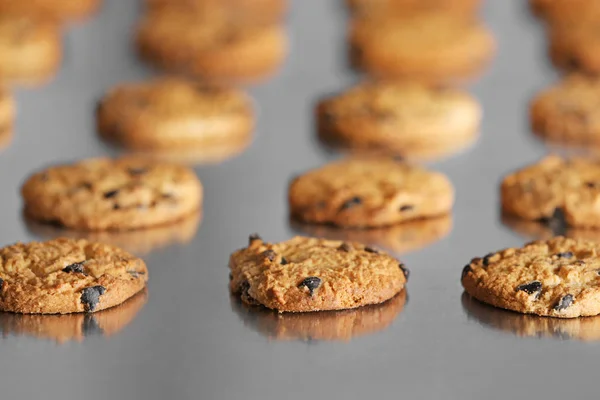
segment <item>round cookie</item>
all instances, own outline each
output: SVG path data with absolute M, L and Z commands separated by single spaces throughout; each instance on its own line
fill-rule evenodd
M 249 143 L 255 120 L 251 101 L 243 92 L 233 89 L 214 87 L 174 78 L 164 78 L 148 82 L 121 85 L 110 91 L 97 106 L 97 121 L 99 132 L 105 137 L 121 144 L 128 148 L 140 150 L 154 150 L 182 149 L 186 152 L 193 148 L 213 147 L 222 144 Z
M 318 134 L 326 141 L 340 144 L 351 149 L 370 150 L 380 150 L 398 155 L 409 156 L 426 152 L 452 153 L 474 141 L 478 134 L 482 115 L 481 107 L 472 96 L 457 89 L 436 88 L 414 83 L 367 82 L 356 86 L 342 93 L 321 101 L 317 108 Z
M 405 15 L 409 13 L 422 12 L 437 12 L 442 11 L 446 13 L 453 13 L 459 15 L 471 15 L 477 12 L 481 4 L 481 0 L 385 0 L 346 0 L 347 5 L 353 13 L 364 15 L 376 15 L 380 16 L 399 15 Z
M 62 57 L 61 34 L 56 24 L 42 19 L 33 19 L 20 16 L 0 14 L 0 57 L 3 61 L 0 65 L 0 82 L 10 82 L 14 81 L 32 83 L 43 81 L 51 77 L 59 67 Z
M 128 230 L 145 228 L 174 222 L 200 211 L 202 203 L 202 185 L 192 170 L 175 164 L 157 163 L 135 158 L 125 158 L 117 159 L 100 158 L 86 160 L 72 164 L 50 167 L 31 176 L 22 187 L 22 195 L 25 204 L 24 213 L 33 220 L 81 230 Z
M 231 81 L 244 82 L 260 80 L 272 74 L 283 62 L 287 52 L 287 36 L 282 26 L 278 24 L 266 24 L 258 22 L 230 20 L 222 16 L 209 14 L 203 15 L 178 7 L 169 7 L 147 12 L 140 24 L 137 37 L 137 45 L 142 58 L 166 70 L 186 73 L 211 81 Z
M 599 78 L 578 74 L 574 74 L 565 78 L 556 85 L 543 91 L 533 99 L 530 109 L 530 115 L 533 132 L 548 140 L 572 144 L 600 144 L 600 82 Z
M 529 243 L 522 248 L 511 248 L 488 254 L 482 258 L 475 258 L 462 271 L 461 280 L 466 292 L 480 301 L 498 307 L 524 313 L 563 318 L 571 318 L 583 316 L 591 316 L 600 314 L 600 245 L 595 242 L 558 237 L 549 240 Z
M 115 306 L 122 303 L 144 288 L 148 277 L 148 271 L 143 261 L 116 247 L 82 240 L 75 240 L 63 238 L 44 242 L 19 243 L 0 249 L 0 310 L 28 314 L 62 314 L 80 312 L 95 312 Z
M 597 206 L 600 199 L 600 165 L 597 161 L 580 158 L 564 159 L 558 156 L 551 155 L 532 165 L 510 174 L 504 178 L 501 187 L 502 206 L 504 213 L 528 220 L 539 220 L 558 225 L 562 224 L 575 227 L 600 227 L 600 211 Z
M 297 237 L 284 242 L 273 244 L 265 242 L 257 235 L 251 235 L 249 246 L 233 253 L 230 259 L 230 289 L 235 294 L 239 294 L 245 303 L 262 305 L 280 312 L 301 312 L 350 309 L 372 304 L 381 303 L 392 298 L 404 288 L 408 275 L 408 271 L 403 264 L 386 254 L 360 244 L 301 237 Z
M 355 18 L 350 26 L 351 59 L 356 66 L 373 75 L 385 78 L 405 78 L 429 82 L 448 82 L 464 80 L 478 74 L 491 59 L 495 48 L 494 40 L 490 32 L 475 18 L 458 18 L 450 14 L 439 12 L 435 13 L 417 13 L 400 17 L 370 18 Z
M 600 71 L 600 35 L 597 28 L 598 24 L 595 20 L 590 22 L 585 21 L 568 22 L 564 22 L 553 24 L 549 30 L 550 54 L 552 60 L 556 66 L 566 70 L 577 70 L 589 74 L 597 75 Z
M 308 172 L 293 180 L 289 187 L 288 198 L 292 217 L 301 221 L 322 224 L 331 224 L 342 227 L 376 227 L 387 226 L 410 220 L 440 216 L 450 213 L 454 200 L 454 190 L 449 180 L 440 173 L 432 172 L 388 159 L 348 159 L 329 164 Z
M 16 107 L 15 102 L 11 94 L 7 91 L 0 88 L 0 149 L 9 142 L 12 137 L 13 132 L 13 128 L 16 111 Z
M 7 14 L 20 15 L 45 18 L 60 21 L 76 19 L 82 19 L 97 11 L 101 4 L 101 0 L 0 0 L 0 15 Z

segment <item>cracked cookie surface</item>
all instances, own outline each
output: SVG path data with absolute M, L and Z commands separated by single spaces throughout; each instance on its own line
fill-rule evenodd
M 594 242 L 557 237 L 549 240 L 529 243 L 522 248 L 511 248 L 489 254 L 482 258 L 475 258 L 462 271 L 461 280 L 466 292 L 481 301 L 494 306 L 524 313 L 563 318 L 570 318 L 600 314 L 600 245 Z
M 50 167 L 33 175 L 26 181 L 21 190 L 25 205 L 25 215 L 35 220 L 75 229 L 88 230 L 129 230 L 171 223 L 200 211 L 202 204 L 203 190 L 200 182 L 192 170 L 185 167 L 173 164 L 152 162 L 136 158 L 124 158 L 118 159 L 98 158 L 81 161 L 73 164 Z
M 293 180 L 289 187 L 288 198 L 292 217 L 301 221 L 322 224 L 331 224 L 342 227 L 370 227 L 387 226 L 410 220 L 445 215 L 451 211 L 454 200 L 454 190 L 449 180 L 442 174 L 388 159 L 357 158 L 344 160 L 332 163 L 308 172 Z
M 529 220 L 539 220 L 544 222 L 579 227 L 600 227 L 600 211 L 597 206 L 600 199 L 600 163 L 583 158 L 575 158 L 567 159 L 554 155 L 547 157 L 536 163 L 506 176 L 501 185 L 502 208 L 506 214 Z
M 116 247 L 82 240 L 74 240 L 61 238 L 45 242 L 20 243 L 0 249 L 0 310 L 28 314 L 59 314 L 79 312 L 95 312 L 120 304 L 144 288 L 148 277 L 148 272 L 144 261 Z
M 408 270 L 396 259 L 382 252 L 360 244 L 302 237 L 297 237 L 281 243 L 267 243 L 256 235 L 251 235 L 249 246 L 233 253 L 230 258 L 231 279 L 230 288 L 233 293 L 239 294 L 245 303 L 262 305 L 280 312 L 301 312 L 349 309 L 383 302 L 393 297 L 403 289 L 408 276 Z

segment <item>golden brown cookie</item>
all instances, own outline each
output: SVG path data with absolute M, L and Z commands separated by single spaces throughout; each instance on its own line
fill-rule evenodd
M 565 70 L 575 70 L 590 74 L 596 74 L 600 73 L 600 35 L 597 28 L 599 21 L 594 20 L 590 22 L 586 21 L 564 22 L 553 24 L 549 29 L 550 55 L 555 65 Z
M 10 140 L 12 138 L 13 132 L 14 121 L 16 112 L 16 107 L 15 102 L 12 95 L 6 90 L 5 90 L 0 87 L 0 148 L 4 147 Z
M 280 312 L 302 312 L 349 309 L 372 304 L 379 304 L 393 297 L 403 289 L 408 276 L 408 270 L 394 258 L 375 249 L 356 243 L 297 237 L 287 241 L 273 244 L 265 242 L 257 235 L 251 235 L 249 246 L 235 252 L 231 256 L 229 265 L 231 270 L 230 288 L 233 293 L 239 294 L 245 303 L 262 305 Z
M 157 9 L 174 6 L 187 7 L 191 8 L 195 12 L 227 15 L 232 18 L 241 19 L 250 19 L 267 23 L 272 23 L 279 22 L 284 19 L 286 13 L 289 5 L 287 0 L 146 0 L 147 6 L 151 9 Z
M 201 184 L 192 170 L 182 166 L 164 163 L 158 163 L 136 158 L 125 158 L 117 159 L 99 158 L 86 160 L 68 165 L 54 166 L 33 174 L 22 187 L 22 195 L 25 205 L 25 214 L 34 220 L 74 229 L 95 231 L 106 230 L 131 230 L 172 223 L 201 210 L 203 193 Z
M 231 304 L 232 308 L 245 324 L 270 339 L 281 341 L 343 341 L 348 342 L 356 338 L 376 333 L 387 329 L 403 310 L 407 298 L 406 291 L 402 290 L 398 295 L 381 304 L 371 305 L 350 310 L 313 312 L 309 313 L 277 313 L 271 310 L 254 307 L 240 301 L 239 297 L 231 296 Z
M 348 159 L 332 163 L 306 173 L 296 178 L 291 182 L 288 193 L 291 217 L 301 221 L 320 224 L 331 224 L 342 227 L 376 227 L 387 226 L 410 220 L 440 216 L 450 213 L 454 200 L 454 190 L 448 178 L 440 173 L 432 172 L 389 159 Z
M 61 32 L 56 24 L 43 19 L 37 19 L 0 13 L 0 57 L 3 61 L 0 65 L 0 82 L 24 82 L 28 83 L 44 81 L 53 76 L 59 67 L 62 57 Z
M 580 74 L 573 74 L 565 78 L 556 85 L 543 91 L 533 99 L 530 109 L 530 115 L 532 127 L 535 133 L 548 140 L 580 145 L 591 144 L 600 144 L 600 112 L 598 112 L 600 105 L 600 79 L 595 77 L 587 76 Z
M 458 18 L 450 14 L 438 12 L 412 14 L 400 17 L 378 18 L 355 18 L 350 25 L 350 40 L 353 64 L 373 75 L 388 78 L 406 78 L 429 82 L 446 82 L 461 81 L 478 74 L 493 56 L 495 45 L 491 33 L 475 18 Z
M 101 4 L 101 0 L 0 0 L 0 15 L 5 14 L 21 15 L 39 18 L 44 18 L 59 21 L 78 19 L 82 19 L 97 11 Z
M 250 141 L 255 119 L 251 100 L 242 92 L 238 90 L 204 85 L 176 78 L 163 78 L 154 81 L 121 85 L 107 93 L 97 107 L 97 122 L 100 133 L 106 138 L 121 144 L 128 148 L 140 150 L 165 150 L 182 149 L 186 151 L 195 148 L 217 146 L 221 144 L 246 143 Z
M 218 15 L 192 13 L 184 7 L 168 7 L 148 12 L 140 22 L 137 38 L 138 49 L 143 58 L 154 64 L 167 70 L 187 73 L 211 81 L 229 81 L 244 82 L 260 80 L 274 73 L 283 62 L 287 52 L 287 36 L 281 24 L 266 24 L 261 22 L 232 20 Z
M 87 338 L 98 336 L 109 337 L 117 333 L 130 324 L 147 301 L 147 289 L 143 290 L 121 304 L 112 308 L 94 313 L 81 313 L 50 315 L 32 314 L 0 313 L 0 331 L 5 338 L 11 335 L 18 336 L 29 336 L 38 339 L 49 339 L 61 344 L 71 341 L 83 342 Z
M 600 227 L 600 211 L 597 206 L 600 201 L 600 163 L 595 161 L 582 158 L 565 159 L 558 156 L 551 155 L 532 165 L 510 174 L 504 178 L 501 186 L 502 208 L 505 213 L 528 220 L 538 220 L 582 228 L 587 227 Z
M 424 153 L 453 152 L 473 142 L 478 135 L 482 114 L 481 107 L 474 98 L 467 93 L 456 89 L 436 88 L 414 83 L 367 82 L 321 101 L 317 107 L 317 119 L 319 135 L 327 142 L 338 143 L 347 148 L 365 150 L 378 150 L 409 157 L 414 153 L 418 155 Z
M 0 249 L 0 310 L 28 314 L 59 314 L 100 311 L 120 304 L 144 288 L 148 277 L 148 271 L 143 261 L 116 247 L 87 241 L 62 238 L 45 242 L 20 243 Z
M 410 13 L 423 12 L 441 12 L 462 15 L 471 15 L 477 12 L 481 4 L 481 0 L 346 0 L 347 5 L 353 13 L 363 15 L 383 16 L 396 15 L 405 15 Z
M 529 243 L 522 248 L 511 248 L 488 254 L 484 258 L 474 258 L 462 271 L 461 280 L 466 292 L 477 299 L 490 305 L 523 313 L 563 318 L 571 318 L 583 316 L 600 315 L 600 247 L 599 243 L 559 237 L 548 240 Z

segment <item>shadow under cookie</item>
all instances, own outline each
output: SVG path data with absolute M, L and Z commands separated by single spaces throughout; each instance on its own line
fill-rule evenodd
M 483 327 L 510 333 L 520 337 L 549 338 L 563 340 L 600 341 L 600 317 L 584 317 L 568 319 L 553 318 L 527 315 L 496 308 L 480 302 L 464 292 L 461 298 L 463 309 L 469 320 L 474 320 Z
M 238 296 L 230 296 L 232 310 L 236 313 L 245 325 L 270 339 L 280 341 L 342 341 L 347 342 L 358 337 L 370 335 L 387 329 L 402 311 L 407 299 L 406 289 L 402 291 L 391 299 L 381 304 L 362 307 L 353 310 L 331 311 L 325 311 L 309 313 L 287 313 L 281 314 L 260 306 L 250 306 L 242 302 Z
M 18 314 L 7 312 L 0 312 L 0 327 L 3 337 L 14 336 L 28 336 L 38 339 L 46 339 L 53 340 L 60 344 L 72 341 L 81 342 L 88 338 L 95 336 L 109 337 L 119 332 L 132 322 L 138 313 L 146 305 L 148 294 L 146 288 L 122 304 L 103 311 L 91 314 L 80 313 L 56 315 L 24 314 Z

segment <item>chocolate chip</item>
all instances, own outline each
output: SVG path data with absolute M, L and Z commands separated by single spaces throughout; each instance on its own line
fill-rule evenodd
M 400 263 L 399 266 L 402 271 L 404 275 L 406 280 L 408 280 L 410 273 L 410 272 L 405 266 L 403 263 Z
M 404 205 L 399 208 L 400 213 L 401 212 L 403 212 L 408 211 L 414 209 L 414 206 L 412 205 Z
M 4 281 L 1 277 L 0 279 L 0 291 L 1 293 L 4 283 Z
M 229 281 L 232 281 L 233 280 L 233 276 L 232 273 L 229 273 Z
M 277 254 L 275 251 L 271 250 L 267 250 L 262 253 L 263 257 L 264 257 L 270 261 L 274 261 L 277 256 Z
M 340 210 L 344 210 L 361 204 L 362 202 L 361 198 L 359 197 L 353 197 L 342 204 Z
M 254 233 L 250 235 L 249 236 L 249 244 L 251 244 L 255 241 L 262 241 L 262 239 L 259 234 L 255 233 Z
M 554 211 L 552 217 L 545 217 L 540 219 L 540 222 L 547 224 L 552 231 L 555 236 L 565 236 L 567 229 L 567 224 L 564 212 L 562 208 L 558 207 Z
M 585 183 L 586 187 L 593 189 L 598 188 L 600 187 L 600 184 L 593 182 L 587 182 Z
M 530 295 L 535 294 L 536 294 L 535 298 L 537 299 L 539 296 L 542 290 L 542 283 L 538 281 L 534 281 L 524 284 L 522 284 L 516 287 L 516 291 L 523 291 Z
M 569 259 L 573 257 L 575 255 L 571 252 L 562 252 L 555 255 L 559 258 L 567 258 Z
M 305 287 L 309 290 L 311 297 L 313 294 L 315 289 L 316 290 L 321 284 L 321 279 L 317 277 L 306 277 L 298 286 L 300 288 Z
M 130 175 L 136 176 L 144 174 L 148 171 L 148 169 L 143 167 L 138 167 L 140 168 L 128 168 L 128 170 L 127 170 Z
M 102 329 L 93 315 L 86 315 L 83 321 L 81 326 L 82 334 L 86 337 L 94 335 L 100 335 L 100 336 L 104 334 L 104 330 Z
M 282 257 L 281 261 L 281 265 L 287 265 L 288 263 L 288 261 L 284 258 L 286 257 Z
M 98 304 L 100 299 L 100 296 L 104 294 L 106 290 L 106 288 L 102 286 L 92 286 L 94 287 L 89 287 L 82 290 L 80 301 L 84 306 L 86 312 L 93 312 Z
M 341 244 L 338 249 L 342 251 L 349 252 L 353 249 L 352 248 L 349 244 L 344 242 L 344 243 Z
M 92 183 L 88 182 L 82 182 L 79 186 L 82 188 L 89 190 L 91 190 L 93 186 Z
M 119 192 L 118 188 L 117 190 L 114 190 L 106 192 L 103 195 L 105 199 L 107 199 L 115 197 Z
M 472 269 L 470 263 L 463 268 L 461 275 L 461 280 L 464 279 L 469 272 L 472 272 Z
M 494 253 L 489 253 L 483 257 L 482 263 L 484 267 L 487 267 L 489 264 L 491 256 L 492 257 L 496 254 Z
M 364 248 L 365 251 L 369 253 L 379 254 L 379 251 L 378 250 L 371 247 L 368 247 L 368 246 Z
M 568 308 L 569 307 L 573 304 L 574 298 L 573 300 L 573 295 L 569 294 L 566 294 L 568 295 L 563 296 L 555 306 L 554 309 L 556 311 L 561 311 Z
M 113 210 L 117 210 L 121 209 L 121 206 L 118 204 L 116 202 L 113 206 Z
M 84 270 L 84 265 L 85 261 L 81 261 L 83 262 L 79 262 L 71 264 L 62 269 L 63 272 L 70 273 L 85 273 Z
M 64 224 L 59 220 L 55 219 L 50 220 L 44 221 L 44 223 L 55 228 L 61 228 L 59 229 L 65 228 Z
M 260 304 L 249 294 L 250 286 L 249 281 L 245 281 L 241 283 L 240 288 L 240 292 L 241 298 L 244 302 L 248 304 L 255 305 Z

